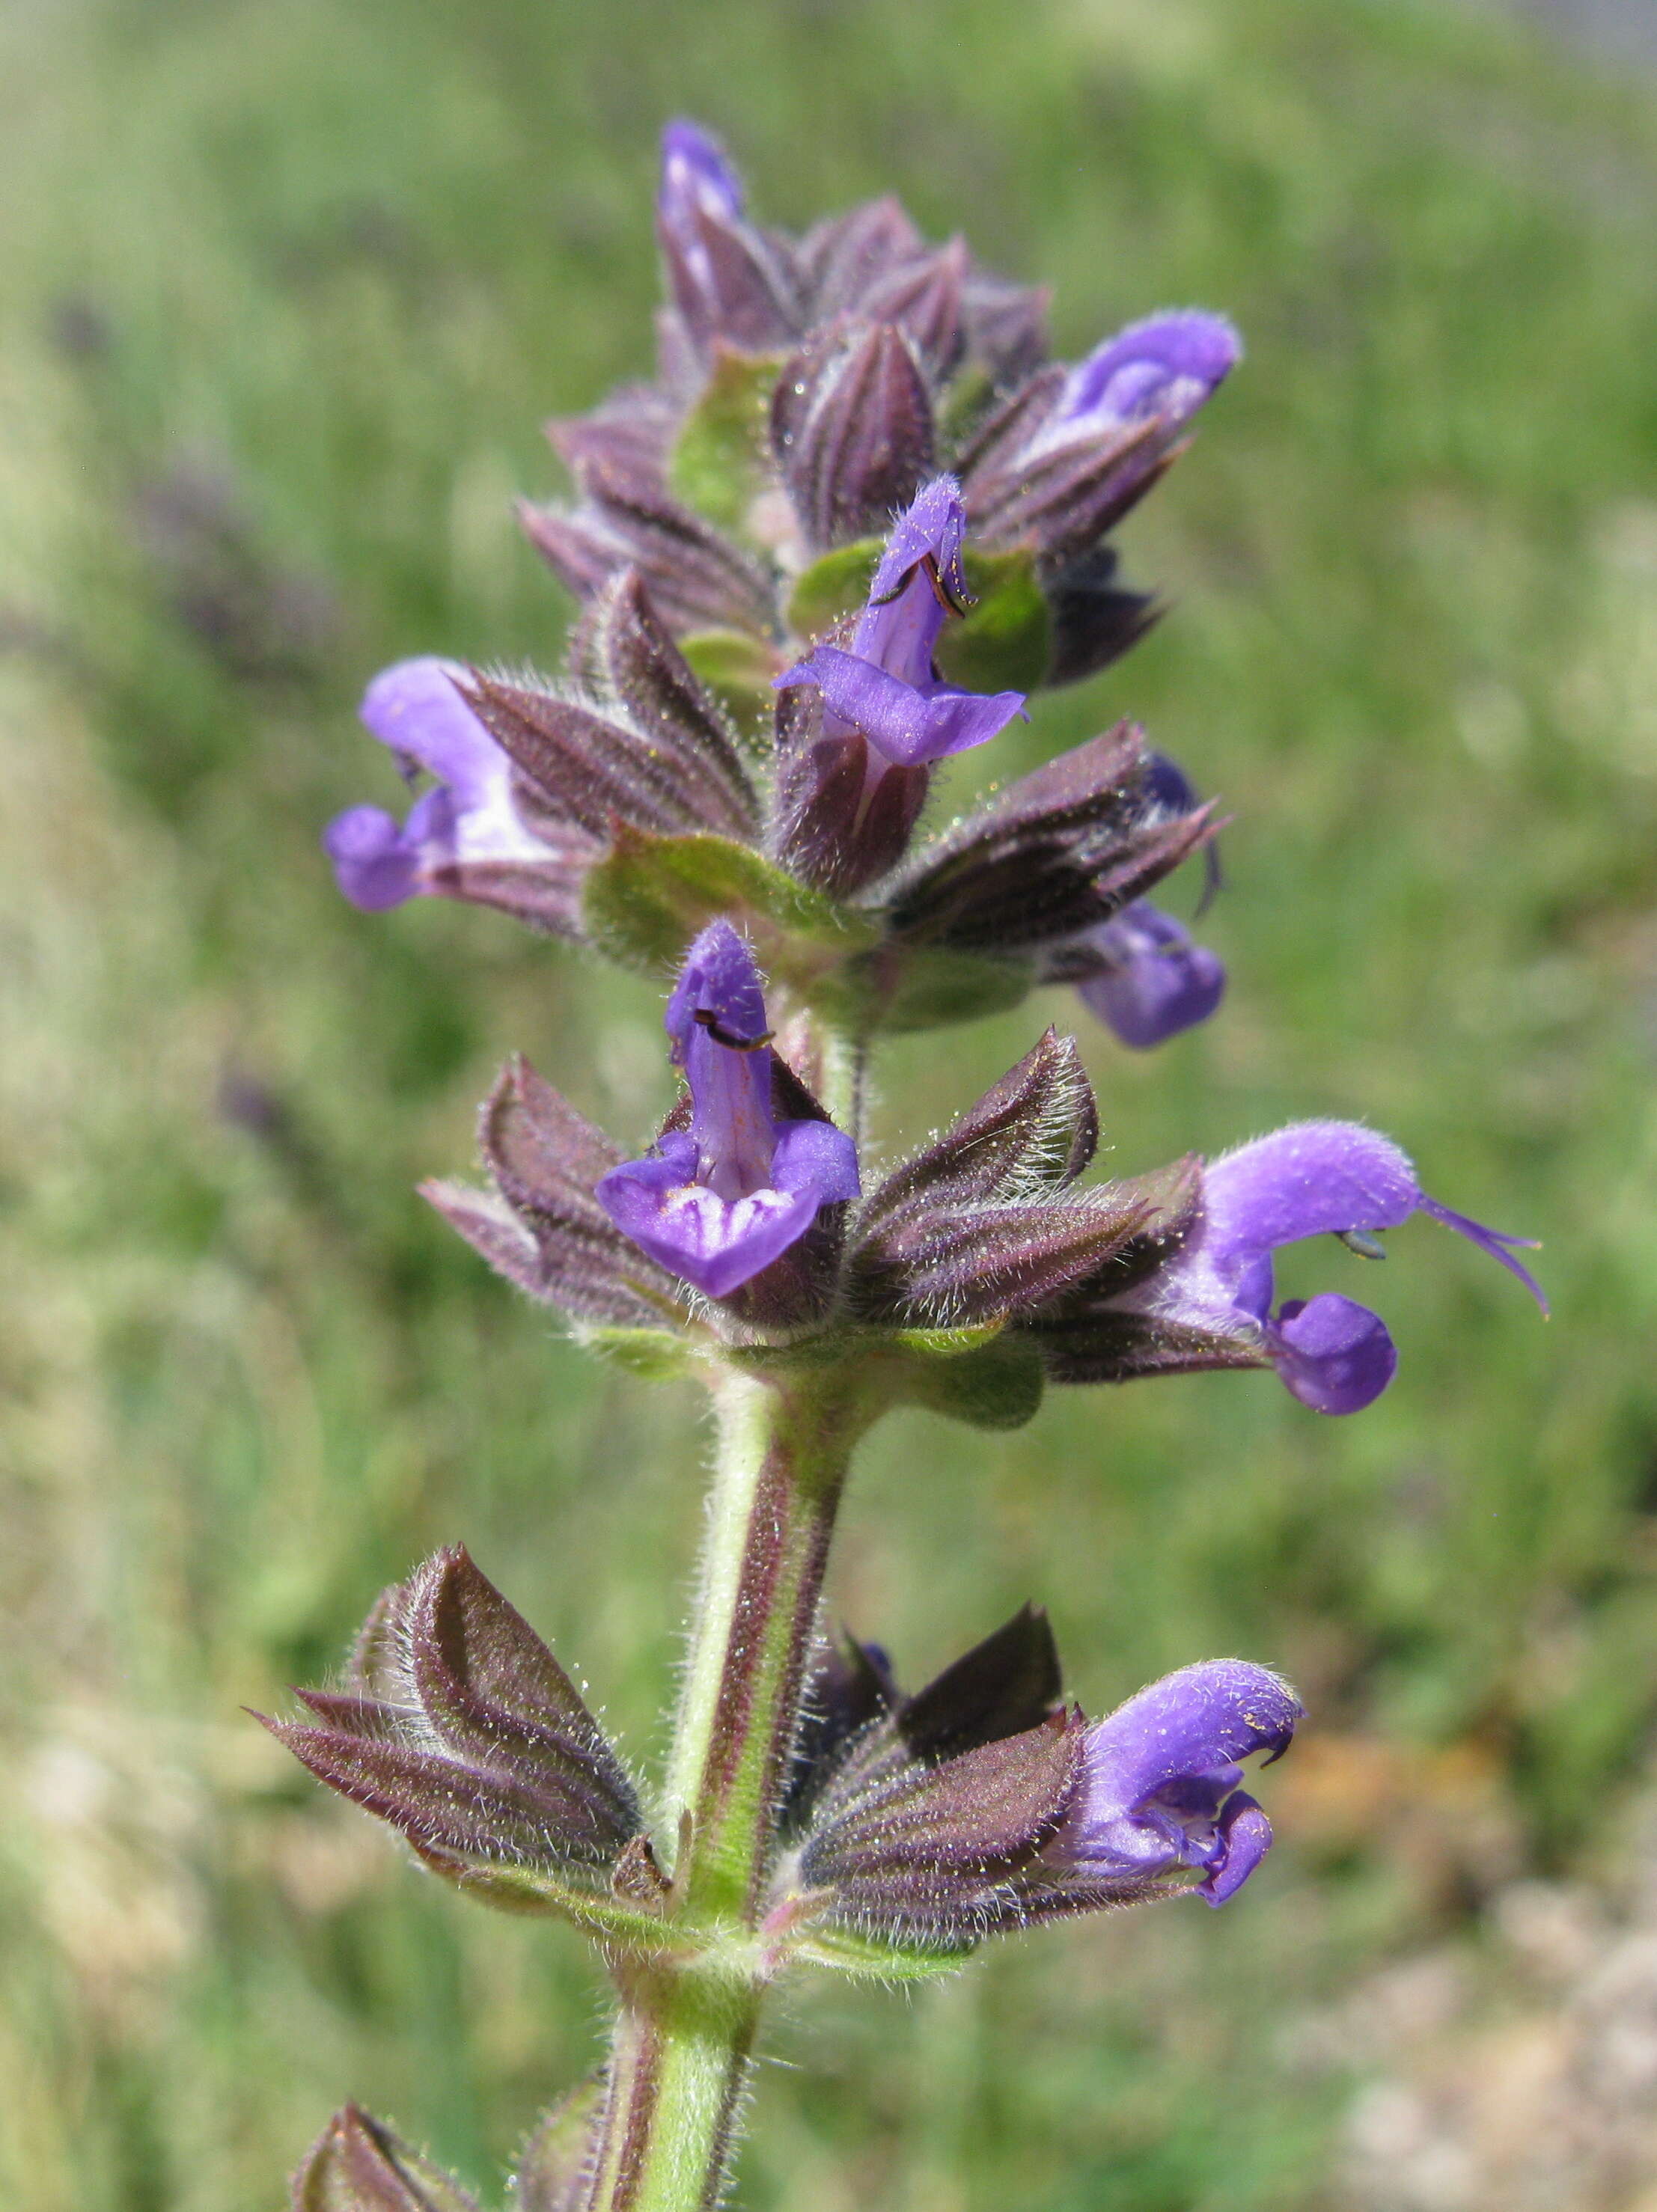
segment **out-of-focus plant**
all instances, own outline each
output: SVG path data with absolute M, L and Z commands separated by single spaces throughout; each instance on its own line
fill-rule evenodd
M 1167 471 L 1240 349 L 1228 323 L 1195 310 L 1153 314 L 1071 365 L 1047 359 L 1043 295 L 990 275 L 959 240 L 929 247 L 894 200 L 875 201 L 793 239 L 753 223 L 722 149 L 685 123 L 667 131 L 657 222 L 668 283 L 656 375 L 551 433 L 578 488 L 573 506 L 523 511 L 527 534 L 585 605 L 557 684 L 436 659 L 400 663 L 369 685 L 362 719 L 423 788 L 405 817 L 355 807 L 326 834 L 342 890 L 369 911 L 424 893 L 483 902 L 671 984 L 665 1027 L 683 1091 L 645 1155 L 632 1159 L 522 1060 L 508 1066 L 482 1113 L 489 1190 L 434 1182 L 426 1196 L 493 1266 L 629 1372 L 704 1385 L 718 1431 L 707 1538 L 667 1777 L 643 1790 L 549 1650 L 460 1549 L 439 1554 L 381 1600 L 342 1683 L 271 1727 L 320 1778 L 398 1828 L 423 1863 L 483 1903 L 573 1922 L 599 1949 L 618 1998 L 610 2057 L 537 2131 L 514 2184 L 524 2212 L 711 2207 L 725 2186 L 765 1995 L 807 1967 L 891 1982 L 951 1972 L 984 1936 L 1058 1917 L 1185 1893 L 1222 1905 L 1260 1864 L 1271 1837 L 1242 1762 L 1286 1749 L 1302 1709 L 1276 1674 L 1235 1658 L 1189 1664 L 1093 1722 L 1066 1700 L 1045 1617 L 1028 1607 L 919 1692 L 905 1693 L 879 1644 L 821 1640 L 819 1601 L 838 1502 L 858 1438 L 899 1403 L 995 1431 L 1032 1419 L 1046 1386 L 1266 1366 L 1309 1408 L 1351 1414 L 1387 1388 L 1397 1357 L 1380 1317 L 1341 1294 L 1276 1301 L 1274 1251 L 1325 1234 L 1366 1255 L 1417 1212 L 1457 1231 L 1537 1290 L 1508 1238 L 1429 1198 L 1398 1147 L 1359 1125 L 1313 1121 L 1124 1180 L 1089 1182 L 1098 1118 L 1073 1041 L 1051 1031 L 953 1125 L 869 1188 L 862 1152 L 867 1065 L 880 1039 L 1014 1006 L 1039 983 L 1067 981 L 1129 1047 L 1151 1048 L 1215 1012 L 1225 972 L 1148 894 L 1193 854 L 1213 865 L 1214 819 L 1181 771 L 1124 724 L 1059 757 L 917 842 L 935 764 L 992 742 L 1039 690 L 1100 670 L 1144 634 L 1156 606 L 1121 581 L 1108 533 Z M 332 2122 L 295 2180 L 301 2212 L 452 2212 L 472 2200 L 380 2124 L 349 2107 Z

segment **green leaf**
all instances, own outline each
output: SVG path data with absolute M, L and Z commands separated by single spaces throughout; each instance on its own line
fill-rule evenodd
M 679 640 L 679 649 L 700 681 L 713 692 L 731 715 L 741 736 L 751 744 L 769 747 L 772 738 L 777 695 L 771 682 L 783 665 L 773 651 L 758 638 L 735 630 L 713 629 L 689 634 Z
M 661 836 L 623 827 L 618 830 L 611 854 L 588 877 L 582 905 L 587 932 L 600 949 L 624 963 L 657 975 L 678 964 L 689 941 L 712 919 L 727 915 L 748 931 L 762 968 L 803 998 L 818 1000 L 849 958 L 869 945 L 877 924 L 802 884 L 747 848 L 710 835 Z
M 983 368 L 968 367 L 952 380 L 939 404 L 935 426 L 937 451 L 947 455 L 962 450 L 996 403 L 996 385 Z
M 976 691 L 1034 690 L 1045 681 L 1051 658 L 1051 635 L 1050 611 L 1036 575 L 1034 556 L 1027 550 L 989 554 L 976 552 L 969 545 L 964 556 L 967 587 L 975 602 L 964 619 L 946 624 L 935 654 L 940 672 L 947 680 Z
M 908 1329 L 893 1332 L 884 1340 L 905 1352 L 928 1358 L 954 1358 L 994 1341 L 1005 1326 L 1004 1319 L 953 1328 Z
M 986 555 L 968 546 L 965 554 L 966 579 L 974 603 L 964 617 L 947 623 L 938 642 L 939 671 L 948 680 L 975 690 L 1034 690 L 1045 680 L 1051 654 L 1051 617 L 1036 573 L 1034 556 L 1026 550 Z M 802 637 L 814 637 L 863 605 L 885 543 L 872 537 L 835 550 L 813 562 L 796 580 L 787 612 L 789 628 Z
M 796 580 L 786 614 L 790 629 L 802 638 L 813 638 L 834 625 L 839 619 L 862 607 L 884 549 L 884 540 L 871 537 L 834 550 L 813 562 Z
M 1010 1010 L 1023 1002 L 1033 986 L 1035 975 L 1030 960 L 921 946 L 908 946 L 899 952 L 885 951 L 862 964 L 857 975 L 847 979 L 850 988 L 862 988 L 868 1027 L 889 1033 L 911 1033 Z
M 576 1341 L 607 1364 L 637 1378 L 649 1381 L 674 1381 L 695 1373 L 700 1361 L 697 1347 L 670 1331 L 639 1327 L 582 1325 L 574 1330 Z
M 827 1967 L 859 1979 L 892 1982 L 933 1979 L 958 1972 L 977 1947 L 970 1942 L 948 1945 L 879 1935 L 823 1921 L 810 1923 L 801 1940 L 790 1948 L 790 1959 Z
M 642 1954 L 691 1955 L 704 1946 L 694 1933 L 615 1896 L 611 1891 L 563 1882 L 543 1872 L 499 1864 L 483 1866 L 460 1860 L 452 1854 L 420 1849 L 416 1855 L 462 1894 L 503 1911 L 524 1916 L 560 1917 L 598 1940 Z
M 675 496 L 723 528 L 741 528 L 753 501 L 773 480 L 769 435 L 770 404 L 783 356 L 748 355 L 718 344 L 707 385 L 684 422 L 669 461 L 669 485 Z
M 1045 1386 L 1045 1373 L 1038 1351 L 1026 1339 L 1002 1334 L 993 1341 L 952 1358 L 938 1358 L 935 1352 L 902 1352 L 892 1346 L 892 1370 L 889 1387 L 893 1402 L 914 1404 L 974 1427 L 992 1431 L 1013 1431 L 1027 1424 L 1039 1408 Z

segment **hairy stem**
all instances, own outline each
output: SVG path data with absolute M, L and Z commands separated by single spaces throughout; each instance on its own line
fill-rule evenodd
M 765 1978 L 762 1948 L 753 1939 L 763 1911 L 777 1817 L 797 1733 L 834 1518 L 852 1448 L 866 1418 L 856 1382 L 840 1370 L 802 1376 L 726 1375 L 716 1392 L 718 1445 L 698 1597 L 667 1784 L 669 1814 L 689 1815 L 673 1885 L 678 1914 L 687 1926 L 728 1934 L 693 1966 L 619 1970 L 623 1997 L 586 2201 L 587 2212 L 697 2212 L 717 2203 L 730 2154 Z
M 759 2002 L 758 1987 L 734 1978 L 728 1984 L 685 1974 L 626 1978 L 607 2070 L 605 2097 L 584 2203 L 589 2212 L 709 2212 L 719 2203 L 738 2122 Z

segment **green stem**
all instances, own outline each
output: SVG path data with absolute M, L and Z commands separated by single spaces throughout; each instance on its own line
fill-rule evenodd
M 716 1389 L 718 1444 L 698 1598 L 667 1779 L 669 1814 L 689 1816 L 673 1881 L 677 1917 L 711 1939 L 697 1965 L 618 1969 L 623 1996 L 584 2212 L 697 2212 L 717 2203 L 731 2150 L 765 1978 L 761 1947 L 752 1939 L 764 1911 L 778 1812 L 796 1736 L 835 1515 L 852 1448 L 866 1419 L 858 1386 L 841 1370 L 784 1376 L 727 1373 Z
M 606 2094 L 583 2212 L 710 2212 L 720 2201 L 739 2117 L 760 1997 L 757 1985 L 657 1973 L 626 1978 L 606 2079 Z

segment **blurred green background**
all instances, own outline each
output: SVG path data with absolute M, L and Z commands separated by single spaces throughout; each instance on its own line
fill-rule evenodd
M 1285 1287 L 1374 1296 L 1400 1342 L 1398 1384 L 1362 1419 L 1320 1422 L 1263 1376 L 1057 1396 L 1011 1440 L 901 1415 L 875 1437 L 851 1498 L 832 1605 L 918 1674 L 1033 1596 L 1051 1607 L 1075 1692 L 1097 1709 L 1173 1664 L 1238 1650 L 1297 1679 L 1316 1724 L 1271 1783 L 1282 1847 L 1241 1902 L 1216 1917 L 1183 1903 L 1012 1944 L 915 1998 L 814 1987 L 778 2008 L 740 2193 L 754 2212 L 1157 2212 L 1531 2203 L 1478 2166 L 1474 2120 L 1444 2117 L 1463 2194 L 1391 2175 L 1386 2098 L 1436 2034 L 1464 2069 L 1508 2029 L 1563 2035 L 1603 1948 L 1636 1930 L 1657 1675 L 1657 98 L 1472 11 L 1337 0 L 628 0 L 14 2 L 0 14 L 0 1176 L 4 1460 L 0 1470 L 0 2201 L 23 2212 L 223 2212 L 264 2207 L 334 2105 L 357 2097 L 491 2191 L 536 2109 L 594 2063 L 601 2007 L 578 1942 L 442 1894 L 241 1717 L 330 1668 L 380 1584 L 459 1538 L 576 1668 L 638 1760 L 656 1757 L 700 1508 L 696 1405 L 589 1369 L 411 1196 L 418 1176 L 467 1167 L 473 1103 L 517 1047 L 621 1134 L 643 1135 L 667 1097 L 655 996 L 479 913 L 429 902 L 370 920 L 337 898 L 315 843 L 331 810 L 395 786 L 352 715 L 366 674 L 412 650 L 555 663 L 568 605 L 514 531 L 509 495 L 559 488 L 537 425 L 643 366 L 655 283 L 648 210 L 659 123 L 685 109 L 727 135 L 767 216 L 793 224 L 883 188 L 1018 276 L 1053 282 L 1062 351 L 1157 305 L 1202 301 L 1238 318 L 1251 356 L 1125 547 L 1174 614 L 1130 659 L 1008 741 L 1030 762 L 1130 710 L 1233 811 L 1227 893 L 1204 927 L 1234 977 L 1222 1018 L 1148 1060 L 1085 1033 L 1115 1164 L 1129 1170 L 1309 1113 L 1364 1116 L 1399 1136 L 1446 1200 L 1545 1240 L 1551 1326 L 1494 1269 L 1422 1221 L 1397 1236 L 1384 1278 L 1331 1247 L 1290 1255 Z M 894 1150 L 943 1119 L 1073 1006 L 1059 993 L 1013 1017 L 892 1053 L 880 1127 Z M 1639 2153 L 1537 2203 L 1647 2205 Z

